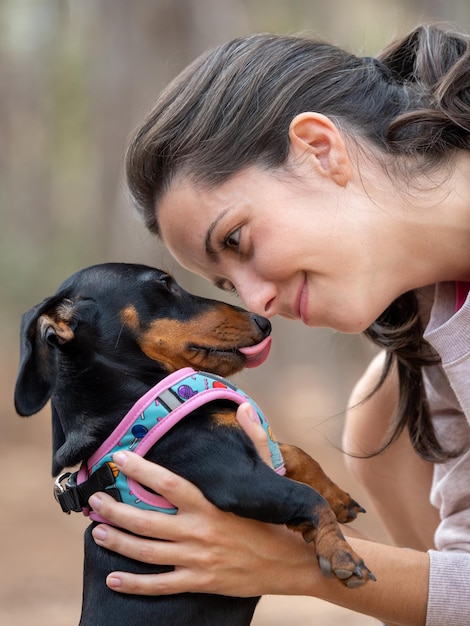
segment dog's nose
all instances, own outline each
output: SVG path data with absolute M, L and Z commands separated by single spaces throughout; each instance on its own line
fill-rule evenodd
M 252 318 L 255 323 L 259 328 L 265 335 L 269 335 L 271 331 L 271 325 L 270 321 L 266 318 L 255 314 L 253 314 Z

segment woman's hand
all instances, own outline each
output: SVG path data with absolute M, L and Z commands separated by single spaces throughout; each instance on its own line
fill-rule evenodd
M 291 576 L 294 587 L 299 573 L 299 562 L 303 560 L 311 573 L 316 569 L 316 557 L 313 548 L 306 545 L 300 535 L 282 526 L 270 525 L 222 512 L 209 502 L 194 485 L 162 467 L 144 460 L 132 453 L 118 453 L 113 460 L 126 475 L 163 495 L 178 508 L 177 516 L 138 509 L 121 503 L 104 494 L 96 494 L 90 501 L 92 508 L 118 527 L 132 531 L 132 535 L 122 532 L 115 527 L 101 524 L 92 531 L 97 544 L 141 562 L 176 566 L 173 572 L 154 575 L 137 575 L 125 572 L 116 572 L 109 575 L 107 581 L 108 587 L 121 592 L 139 594 L 170 594 L 188 591 L 218 593 L 240 596 L 261 595 L 265 593 L 288 593 L 288 582 L 283 580 L 287 573 L 289 561 L 293 564 Z M 254 410 L 248 402 L 238 408 L 237 418 L 241 426 L 252 440 L 262 458 L 270 465 L 271 457 L 266 434 L 256 418 Z
M 194 485 L 163 468 L 145 460 L 132 453 L 117 453 L 114 458 L 120 469 L 137 481 L 157 491 L 178 507 L 177 515 L 142 510 L 118 502 L 104 494 L 95 494 L 90 500 L 91 506 L 112 523 L 133 533 L 129 535 L 112 526 L 101 524 L 92 531 L 97 544 L 142 562 L 176 566 L 174 571 L 155 575 L 138 575 L 125 572 L 114 572 L 108 576 L 107 585 L 114 590 L 127 593 L 156 595 L 186 592 L 205 592 L 239 596 L 251 596 L 269 593 L 302 593 L 299 584 L 299 575 L 312 579 L 313 573 L 317 570 L 315 552 L 312 546 L 306 546 L 301 535 L 281 526 L 265 524 L 220 511 L 208 501 Z

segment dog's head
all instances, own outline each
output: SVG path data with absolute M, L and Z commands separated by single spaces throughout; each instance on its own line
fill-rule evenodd
M 228 377 L 247 366 L 259 365 L 268 356 L 271 326 L 268 320 L 228 304 L 195 296 L 182 289 L 169 274 L 146 266 L 115 263 L 93 266 L 80 271 L 68 278 L 59 288 L 56 294 L 32 308 L 22 317 L 20 366 L 15 391 L 15 406 L 19 415 L 31 415 L 39 411 L 52 396 L 53 407 L 54 469 L 77 462 L 78 451 L 96 444 L 96 428 L 109 428 L 99 424 L 98 418 L 107 412 L 121 415 L 148 389 L 169 373 L 188 366 Z

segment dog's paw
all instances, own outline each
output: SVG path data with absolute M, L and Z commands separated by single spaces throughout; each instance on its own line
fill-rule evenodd
M 333 482 L 322 494 L 328 502 L 334 513 L 338 522 L 343 523 L 347 523 L 356 519 L 359 513 L 366 513 L 365 509 L 346 492 L 336 485 Z
M 331 510 L 327 508 L 320 513 L 318 526 L 311 523 L 305 523 L 296 528 L 302 533 L 305 541 L 309 543 L 314 542 L 320 568 L 323 574 L 328 577 L 335 577 L 349 588 L 355 588 L 363 585 L 368 581 L 375 581 L 376 579 L 374 575 L 365 564 L 362 558 L 357 554 L 346 540 Z
M 318 560 L 320 568 L 323 574 L 328 577 L 335 577 L 341 581 L 344 585 L 351 589 L 359 587 L 363 585 L 368 581 L 376 581 L 376 577 L 365 564 L 362 558 L 354 552 L 347 542 L 344 542 L 346 547 L 341 548 L 337 547 L 330 558 L 324 555 L 318 555 Z
M 366 513 L 365 509 L 345 492 L 343 492 L 343 496 L 341 499 L 337 499 L 332 507 L 334 513 L 338 522 L 343 523 L 351 522 L 356 519 L 359 513 Z

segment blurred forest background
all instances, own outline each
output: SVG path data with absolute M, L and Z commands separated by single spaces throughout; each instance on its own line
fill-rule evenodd
M 466 31 L 470 30 L 470 2 L 464 0 L 164 0 L 0 0 L 0 280 L 1 286 L 0 377 L 0 469 L 4 478 L 0 511 L 2 566 L 0 573 L 0 623 L 9 626 L 65 626 L 78 623 L 81 588 L 81 533 L 87 522 L 79 516 L 64 517 L 51 497 L 49 409 L 29 420 L 20 420 L 14 413 L 12 398 L 18 360 L 19 314 L 54 291 L 65 276 L 85 265 L 108 261 L 142 262 L 171 270 L 186 289 L 211 297 L 222 297 L 211 286 L 179 269 L 159 243 L 147 234 L 132 210 L 123 179 L 123 158 L 129 136 L 151 106 L 160 89 L 190 61 L 206 49 L 237 35 L 263 31 L 319 36 L 362 55 L 373 55 L 386 43 L 424 21 L 450 21 Z M 257 399 L 270 418 L 279 439 L 302 445 L 322 462 L 330 475 L 367 505 L 367 498 L 345 471 L 339 451 L 342 415 L 349 391 L 374 351 L 361 337 L 344 336 L 325 330 L 310 330 L 275 319 L 274 345 L 270 359 L 262 368 L 240 376 L 237 382 Z M 255 625 L 295 624 L 368 624 L 377 622 L 316 601 L 291 598 L 264 598 L 257 613 Z M 358 527 L 386 541 L 372 510 L 358 523 Z

